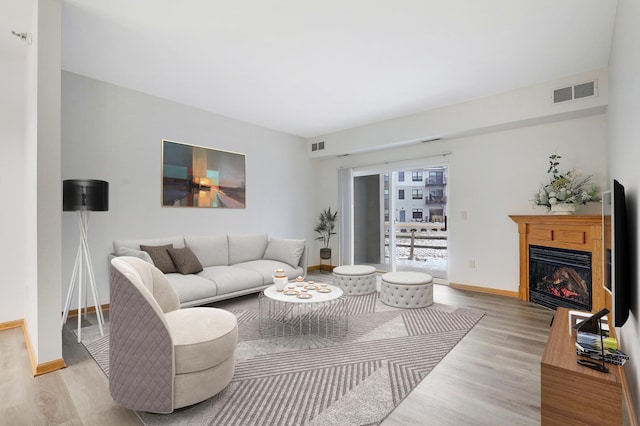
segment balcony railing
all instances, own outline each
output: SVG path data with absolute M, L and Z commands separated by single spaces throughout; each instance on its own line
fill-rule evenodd
M 441 196 L 443 197 L 425 197 L 425 204 L 443 204 L 447 202 L 447 197 L 445 196 Z
M 447 180 L 446 178 L 440 179 L 431 179 L 427 178 L 426 180 L 425 178 L 425 185 L 426 187 L 433 186 L 443 186 L 447 185 Z
M 396 252 L 397 256 L 401 251 L 405 252 L 408 251 L 408 260 L 413 260 L 415 251 L 419 251 L 423 249 L 448 250 L 448 238 L 447 233 L 432 234 L 432 231 L 447 231 L 447 221 L 446 217 L 439 217 L 443 220 L 442 222 L 422 223 L 413 222 L 405 223 L 395 223 L 395 228 L 396 240 L 395 247 L 401 249 Z M 386 251 L 389 252 L 389 224 L 385 222 L 385 241 Z

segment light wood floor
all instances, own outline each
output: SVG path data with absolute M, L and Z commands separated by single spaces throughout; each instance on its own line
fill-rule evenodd
M 445 286 L 434 286 L 434 300 L 449 305 L 473 307 L 487 312 L 484 317 L 389 416 L 382 425 L 432 424 L 437 425 L 540 425 L 540 361 L 546 342 L 553 311 L 512 298 L 455 290 Z
M 424 424 L 435 425 L 540 425 L 540 361 L 548 334 L 552 311 L 513 298 L 469 292 L 437 284 L 434 288 L 434 298 L 437 302 L 457 306 L 467 306 L 485 311 L 486 315 L 469 333 L 434 369 L 418 386 L 383 422 L 383 426 Z M 141 424 L 133 412 L 115 405 L 109 395 L 107 378 L 83 347 L 76 342 L 69 324 L 63 332 L 63 355 L 68 368 L 33 379 L 21 329 L 0 331 L 0 424 L 17 425 L 63 424 L 74 425 L 116 425 Z M 321 276 L 317 275 L 314 279 L 321 282 Z

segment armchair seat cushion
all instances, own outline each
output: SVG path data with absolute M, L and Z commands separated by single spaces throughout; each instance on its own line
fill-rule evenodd
M 175 374 L 182 374 L 202 371 L 222 363 L 233 356 L 237 339 L 237 321 L 235 315 L 225 310 L 205 307 L 198 307 L 167 312 L 165 316 L 173 342 L 175 354 Z

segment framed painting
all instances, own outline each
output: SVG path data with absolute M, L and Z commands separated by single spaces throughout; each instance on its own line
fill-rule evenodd
M 176 207 L 225 208 L 233 208 L 240 209 L 245 208 L 245 200 L 246 166 L 245 155 L 237 153 L 192 145 L 174 141 L 162 140 L 162 205 Z

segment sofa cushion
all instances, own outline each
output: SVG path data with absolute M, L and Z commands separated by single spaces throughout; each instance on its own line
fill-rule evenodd
M 227 235 L 217 235 L 215 236 L 185 236 L 184 240 L 186 245 L 196 256 L 202 265 L 203 267 L 223 265 L 229 265 L 229 248 Z
M 234 265 L 234 267 L 253 271 L 261 275 L 263 284 L 264 285 L 273 283 L 273 275 L 275 270 L 279 268 L 284 269 L 286 275 L 290 280 L 295 278 L 304 274 L 304 271 L 302 267 L 293 267 L 286 263 L 272 260 L 256 260 L 254 261 L 244 262 Z
M 239 263 L 263 258 L 268 242 L 268 237 L 266 233 L 262 234 L 246 235 L 228 235 L 229 247 L 229 264 L 232 265 Z
M 205 370 L 221 363 L 233 355 L 237 340 L 237 321 L 235 315 L 225 310 L 205 307 L 198 307 L 179 310 L 167 313 L 165 317 L 174 346 L 175 356 L 175 374 L 182 374 Z M 199 327 L 193 327 L 194 323 L 198 323 Z
M 293 267 L 297 267 L 305 247 L 305 240 L 287 239 L 276 239 L 272 238 L 269 242 L 263 257 L 264 259 L 280 261 L 288 264 Z
M 168 249 L 173 248 L 173 244 L 166 244 L 168 245 L 154 246 L 140 245 L 140 249 L 148 253 L 152 260 L 154 265 L 165 274 L 168 273 L 177 272 L 176 267 L 171 257 L 168 252 Z
M 189 274 L 193 274 L 202 271 L 203 267 L 196 256 L 194 254 L 188 247 L 183 248 L 170 248 L 167 250 L 173 261 L 178 272 L 184 275 Z
M 179 273 L 166 274 L 166 277 L 173 286 L 181 304 L 215 297 L 218 293 L 216 284 L 210 280 L 199 276 L 197 274 L 183 275 Z
M 121 256 L 122 249 L 127 248 L 136 250 L 140 250 L 140 245 L 157 246 L 162 245 L 173 244 L 173 248 L 185 248 L 183 236 L 172 236 L 174 237 L 169 237 L 149 239 L 116 240 L 113 243 L 114 251 L 117 256 Z
M 250 270 L 233 266 L 214 266 L 207 267 L 201 272 L 196 275 L 199 277 L 206 278 L 212 281 L 216 284 L 218 295 L 225 294 L 257 287 L 263 285 L 263 279 L 260 273 Z

